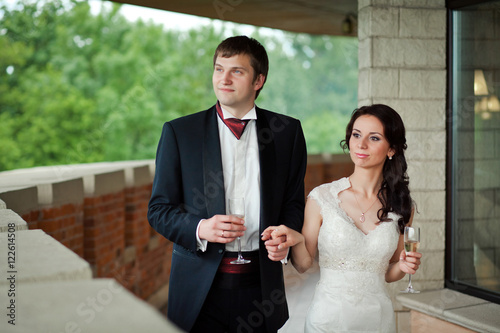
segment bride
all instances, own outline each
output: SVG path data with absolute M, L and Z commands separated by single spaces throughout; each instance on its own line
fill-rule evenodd
M 304 225 L 301 234 L 283 225 L 268 228 L 264 231 L 262 239 L 266 241 L 280 237 L 285 241 L 279 248 L 291 246 L 291 259 L 295 268 L 301 273 L 311 267 L 317 251 L 319 251 L 320 278 L 306 318 L 305 332 L 396 332 L 393 307 L 385 288 L 385 283 L 401 280 L 406 274 L 414 274 L 420 265 L 421 254 L 417 252 L 404 253 L 403 227 L 411 224 L 414 210 L 408 186 L 407 165 L 404 153 L 406 142 L 404 125 L 398 113 L 386 105 L 378 104 L 359 108 L 354 111 L 346 130 L 346 138 L 342 142 L 343 149 L 348 149 L 355 167 L 352 175 L 327 184 L 320 185 L 311 191 L 306 204 Z

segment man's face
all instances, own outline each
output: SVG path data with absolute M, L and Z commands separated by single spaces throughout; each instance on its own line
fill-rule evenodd
M 233 114 L 235 116 L 240 117 L 250 110 L 254 105 L 256 91 L 262 87 L 264 80 L 264 76 L 260 74 L 254 82 L 254 70 L 250 62 L 250 57 L 244 53 L 227 58 L 218 56 L 214 66 L 213 79 L 212 77 L 214 92 L 222 107 Z

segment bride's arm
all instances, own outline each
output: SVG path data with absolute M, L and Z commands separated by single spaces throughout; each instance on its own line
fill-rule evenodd
M 302 230 L 302 234 L 304 241 L 292 247 L 291 259 L 293 265 L 300 274 L 306 271 L 312 266 L 317 250 L 319 231 L 322 222 L 322 218 L 319 205 L 313 198 L 308 198 L 305 209 L 304 222 Z
M 293 265 L 300 274 L 308 270 L 312 265 L 316 255 L 319 231 L 321 225 L 322 219 L 320 212 L 320 207 L 314 199 L 308 198 L 305 208 L 303 229 L 302 227 L 302 234 L 281 224 L 279 227 L 268 227 L 263 233 L 263 240 L 286 236 L 286 241 L 280 245 L 280 248 L 290 247 L 291 251 L 291 260 Z

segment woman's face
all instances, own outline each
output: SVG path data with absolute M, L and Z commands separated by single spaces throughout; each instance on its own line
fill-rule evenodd
M 350 155 L 353 162 L 357 166 L 368 168 L 375 167 L 382 167 L 386 159 L 390 156 L 394 155 L 394 151 L 385 137 L 385 133 L 383 125 L 377 117 L 369 115 L 362 115 L 354 123 L 349 143 Z

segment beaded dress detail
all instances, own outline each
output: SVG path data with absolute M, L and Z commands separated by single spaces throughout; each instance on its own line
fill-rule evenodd
M 362 232 L 340 206 L 339 193 L 351 187 L 349 178 L 343 178 L 328 184 L 324 184 L 313 189 L 309 195 L 320 206 L 323 222 L 319 232 L 318 245 L 320 273 L 320 279 L 316 287 L 315 294 L 306 318 L 305 332 L 396 332 L 394 315 L 392 303 L 386 292 L 385 273 L 388 267 L 390 259 L 397 248 L 399 237 L 397 222 L 399 215 L 389 212 L 390 221 L 381 223 L 373 230 L 366 234 Z

